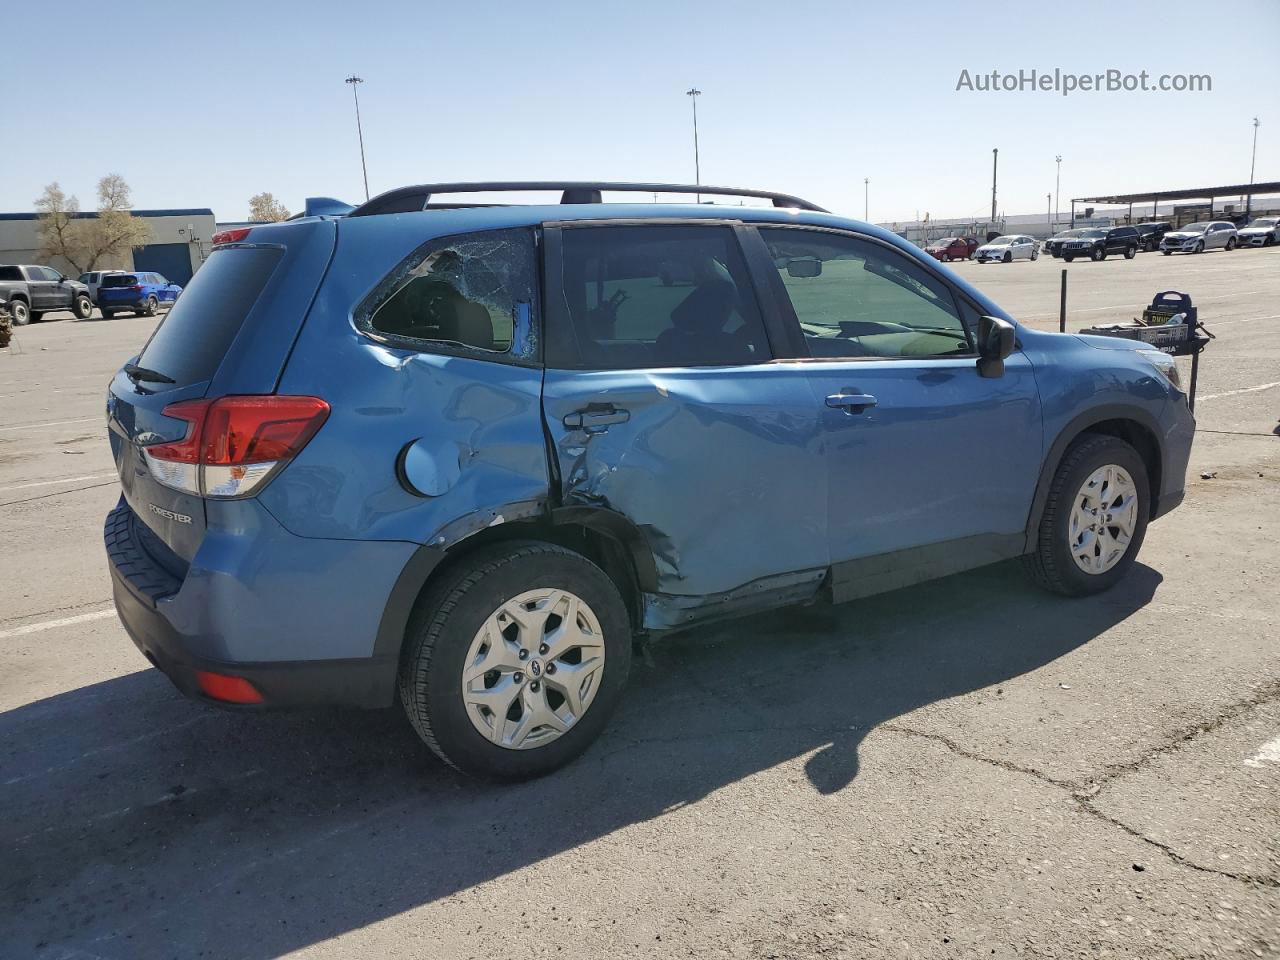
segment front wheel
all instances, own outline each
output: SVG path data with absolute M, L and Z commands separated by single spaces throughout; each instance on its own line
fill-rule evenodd
M 1035 551 L 1024 558 L 1025 568 L 1036 582 L 1047 589 L 1065 595 L 1082 596 L 1107 590 L 1123 577 L 1133 563 L 1143 541 L 1149 513 L 1149 483 L 1145 463 L 1132 446 L 1116 437 L 1086 433 L 1069 448 L 1054 476 L 1042 514 Z
M 1171 256 L 1172 251 L 1168 249 L 1163 249 L 1165 250 L 1162 250 L 1163 255 L 1167 256 Z
M 1104 247 L 1095 247 L 1091 253 L 1091 259 L 1095 262 L 1099 262 L 1105 259 L 1107 255 Z
M 1197 241 L 1194 248 L 1193 253 L 1198 254 L 1203 253 L 1205 248 L 1203 241 Z
M 400 698 L 412 725 L 435 754 L 462 772 L 489 779 L 518 780 L 544 775 L 573 760 L 598 737 L 620 699 L 629 670 L 632 638 L 627 612 L 616 586 L 598 566 L 574 551 L 544 542 L 512 541 L 481 549 L 463 559 L 422 595 L 410 619 L 400 670 Z
M 1006 263 L 1010 263 L 1012 260 L 1012 256 L 1011 252 L 1006 252 L 1003 257 L 1003 261 L 1002 262 Z
M 1063 258 L 1065 262 L 1069 263 L 1073 262 L 1074 257 L 1070 254 L 1063 254 Z
M 30 309 L 28 305 L 24 300 L 16 300 L 11 301 L 8 308 L 10 313 L 13 326 L 24 326 L 31 322 L 32 317 Z
M 75 317 L 80 320 L 84 320 L 89 318 L 92 312 L 93 306 L 89 296 L 81 294 L 75 297 L 72 307 L 72 311 Z

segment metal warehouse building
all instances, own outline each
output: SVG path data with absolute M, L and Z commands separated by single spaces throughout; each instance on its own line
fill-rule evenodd
M 207 208 L 133 210 L 131 214 L 149 224 L 151 233 L 147 244 L 112 260 L 97 265 L 99 269 L 108 268 L 154 271 L 177 283 L 186 284 L 208 255 L 215 226 L 213 211 Z M 76 272 L 72 266 L 59 258 L 43 258 L 39 257 L 38 216 L 35 212 L 0 213 L 0 264 L 46 264 L 69 274 Z M 93 218 L 96 213 L 78 213 L 77 218 Z

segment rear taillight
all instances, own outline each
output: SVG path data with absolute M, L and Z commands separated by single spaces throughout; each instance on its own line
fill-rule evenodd
M 210 400 L 185 401 L 164 407 L 163 415 L 188 422 L 187 432 L 181 441 L 143 447 L 144 458 L 153 477 L 161 484 L 190 494 L 216 498 L 246 497 L 258 490 L 273 473 L 299 453 L 322 426 L 331 408 L 324 400 L 312 397 L 276 396 L 233 396 Z
M 212 244 L 216 246 L 218 245 L 231 244 L 242 242 L 249 234 L 252 228 L 239 228 L 215 233 L 212 238 Z

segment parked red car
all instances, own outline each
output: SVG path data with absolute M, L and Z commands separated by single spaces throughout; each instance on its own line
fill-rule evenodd
M 925 247 L 925 251 L 940 261 L 963 260 L 969 260 L 979 245 L 979 241 L 972 237 L 951 237 L 940 239 L 929 244 Z

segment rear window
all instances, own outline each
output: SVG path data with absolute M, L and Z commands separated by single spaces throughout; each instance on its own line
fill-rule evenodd
M 174 379 L 178 386 L 211 379 L 244 321 L 261 294 L 284 253 L 283 249 L 242 247 L 215 250 L 189 283 L 144 349 L 138 364 Z M 107 282 L 131 278 L 108 277 Z
M 124 287 L 136 285 L 139 280 L 133 275 L 107 275 L 102 278 L 101 285 L 105 287 Z

